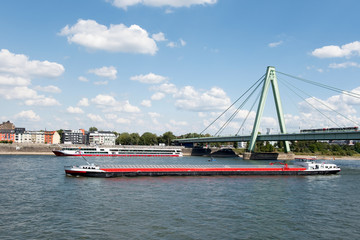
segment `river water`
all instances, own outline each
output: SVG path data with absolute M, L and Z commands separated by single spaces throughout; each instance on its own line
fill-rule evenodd
M 78 157 L 30 156 L 0 156 L 0 239 L 180 239 L 309 239 L 360 239 L 360 161 L 333 161 L 343 169 L 339 174 L 328 176 L 224 176 L 152 177 L 114 178 L 110 179 L 77 177 L 67 177 L 64 172 L 64 166 L 83 164 L 83 160 Z M 218 158 L 212 162 L 203 157 L 183 157 L 181 158 L 87 158 L 93 162 L 99 164 L 130 164 L 255 164 L 241 159 L 224 159 Z

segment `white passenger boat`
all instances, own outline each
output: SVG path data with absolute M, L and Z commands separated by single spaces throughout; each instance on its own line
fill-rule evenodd
M 90 157 L 88 156 L 105 157 L 182 157 L 183 155 L 181 148 L 154 147 L 120 147 L 116 148 L 94 147 L 82 147 L 78 148 L 74 147 L 64 147 L 60 150 L 54 150 L 53 153 L 57 156 L 83 156 Z

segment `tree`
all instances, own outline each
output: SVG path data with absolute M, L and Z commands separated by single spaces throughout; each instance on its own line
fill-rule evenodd
M 90 127 L 89 130 L 89 132 L 94 132 L 99 130 L 95 127 Z
M 137 133 L 131 133 L 130 136 L 131 140 L 131 144 L 134 145 L 138 145 L 140 141 L 140 135 Z
M 157 135 L 149 132 L 145 132 L 140 138 L 140 145 L 157 145 L 158 143 L 157 139 Z
M 162 135 L 162 140 L 165 144 L 169 146 L 171 144 L 172 140 L 176 138 L 176 136 L 170 131 L 166 132 Z
M 116 144 L 126 145 L 130 145 L 131 143 L 131 138 L 129 133 L 125 132 L 123 133 L 121 133 L 116 140 Z

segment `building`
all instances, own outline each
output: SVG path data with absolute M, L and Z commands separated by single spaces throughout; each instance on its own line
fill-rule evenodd
M 88 133 L 88 143 L 91 145 L 115 145 L 116 136 L 113 132 L 107 131 L 94 131 L 96 132 L 92 132 Z
M 85 131 L 84 129 L 80 129 L 78 130 L 63 130 L 62 137 L 62 142 L 65 144 L 86 144 L 86 138 Z
M 15 142 L 18 143 L 31 143 L 31 135 L 30 133 L 25 131 L 25 128 L 15 128 Z
M 15 125 L 9 121 L 5 122 L 4 121 L 1 125 L 0 123 L 0 130 L 13 130 L 15 129 Z
M 58 132 L 56 131 L 45 131 L 44 134 L 44 143 L 47 144 L 60 144 L 60 136 Z
M 14 142 L 15 140 L 15 130 L 11 129 L 0 129 L 0 141 Z

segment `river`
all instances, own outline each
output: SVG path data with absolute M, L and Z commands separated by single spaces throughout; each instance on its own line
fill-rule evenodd
M 105 179 L 101 178 L 67 177 L 64 172 L 64 166 L 83 164 L 83 160 L 77 157 L 34 156 L 1 156 L 0 157 L 0 239 L 166 239 L 204 239 L 208 240 L 217 239 L 358 239 L 360 235 L 360 161 L 344 160 L 332 160 L 343 169 L 339 174 L 326 176 L 237 176 L 141 177 L 128 177 Z M 254 162 L 232 159 L 218 158 L 211 162 L 204 157 L 160 158 L 87 158 L 97 164 L 110 163 L 127 164 L 131 163 L 142 164 L 254 164 Z M 267 164 L 267 160 L 255 163 Z

